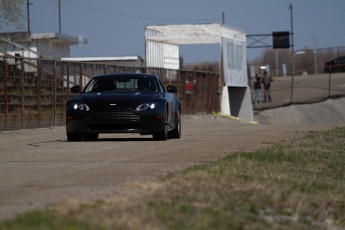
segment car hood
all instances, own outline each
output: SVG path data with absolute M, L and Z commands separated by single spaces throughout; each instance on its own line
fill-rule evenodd
M 150 93 L 135 91 L 128 91 L 124 92 L 118 91 L 114 91 L 112 92 L 106 92 L 88 93 L 84 93 L 78 98 L 82 101 L 88 105 L 94 108 L 105 108 L 111 106 L 115 106 L 118 108 L 134 108 L 142 103 L 149 102 L 157 102 L 162 94 L 156 93 Z

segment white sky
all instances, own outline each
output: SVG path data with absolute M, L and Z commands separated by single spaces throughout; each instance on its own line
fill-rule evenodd
M 222 23 L 222 12 L 225 12 L 225 24 L 243 30 L 248 34 L 270 34 L 274 31 L 290 31 L 291 26 L 289 4 L 293 4 L 293 22 L 295 50 L 301 49 L 306 47 L 313 48 L 313 40 L 315 36 L 316 48 L 345 46 L 345 28 L 343 24 L 345 5 L 345 0 L 61 0 L 61 22 L 62 33 L 73 36 L 82 35 L 90 41 L 86 46 L 72 48 L 72 56 L 76 57 L 89 56 L 122 56 L 137 55 L 145 57 L 145 26 L 150 25 L 197 23 Z M 30 25 L 32 33 L 59 32 L 58 7 L 58 0 L 30 0 Z M 199 45 L 195 46 L 181 46 L 181 55 L 186 63 L 192 63 L 202 61 L 218 61 L 220 54 L 219 47 L 215 45 Z M 248 59 L 252 60 L 261 53 L 264 49 L 248 49 Z M 14 31 L 9 27 L 4 27 L 5 32 Z M 24 29 L 27 30 L 27 22 L 23 21 Z M 270 37 L 266 42 L 271 43 Z

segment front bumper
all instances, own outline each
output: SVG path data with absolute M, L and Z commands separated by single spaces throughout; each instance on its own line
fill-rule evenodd
M 156 113 L 148 114 L 137 114 L 131 113 L 131 115 L 127 115 L 100 116 L 95 117 L 90 115 L 84 115 L 73 112 L 66 112 L 66 131 L 70 133 L 78 133 L 82 134 L 89 133 L 133 133 L 150 134 L 163 131 L 165 127 L 165 117 L 161 115 Z

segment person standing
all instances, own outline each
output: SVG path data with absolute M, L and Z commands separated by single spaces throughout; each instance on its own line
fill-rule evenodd
M 255 101 L 256 103 L 260 103 L 261 99 L 261 92 L 262 88 L 261 83 L 261 79 L 260 75 L 256 74 L 256 78 L 255 76 L 256 79 L 254 83 L 255 97 Z
M 264 71 L 264 76 L 263 74 L 262 82 L 264 86 L 264 102 L 267 102 L 267 99 L 269 102 L 272 101 L 271 90 L 271 83 L 273 80 L 271 76 L 269 75 L 267 71 Z

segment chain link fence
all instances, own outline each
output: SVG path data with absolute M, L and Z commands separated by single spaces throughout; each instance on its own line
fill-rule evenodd
M 303 104 L 319 102 L 325 100 L 332 98 L 345 96 L 345 72 L 335 71 L 331 70 L 329 73 L 325 73 L 306 75 L 299 75 L 280 77 L 273 77 L 273 81 L 271 83 L 271 89 L 266 93 L 270 93 L 272 99 L 271 101 L 265 100 L 265 88 L 262 86 L 259 101 L 256 101 L 256 93 L 253 86 L 255 81 L 255 79 L 250 80 L 253 105 L 254 110 L 259 110 L 275 108 L 293 104 Z M 344 64 L 342 68 L 345 68 Z
M 345 47 L 333 47 L 335 48 L 312 49 L 308 48 L 299 50 L 292 55 L 290 50 L 283 49 L 269 50 L 265 51 L 262 59 L 256 63 L 252 63 L 256 74 L 262 74 L 261 63 L 265 63 L 265 67 L 269 66 L 269 71 L 273 79 L 270 92 L 273 100 L 265 103 L 264 96 L 265 91 L 263 85 L 262 88 L 259 103 L 255 102 L 255 91 L 253 88 L 255 77 L 251 68 L 251 76 L 249 83 L 252 90 L 252 97 L 254 106 L 254 110 L 260 110 L 294 104 L 309 103 L 318 102 L 329 98 L 343 96 L 345 95 Z M 326 64 L 339 57 L 344 57 L 343 62 L 332 63 L 332 65 Z

